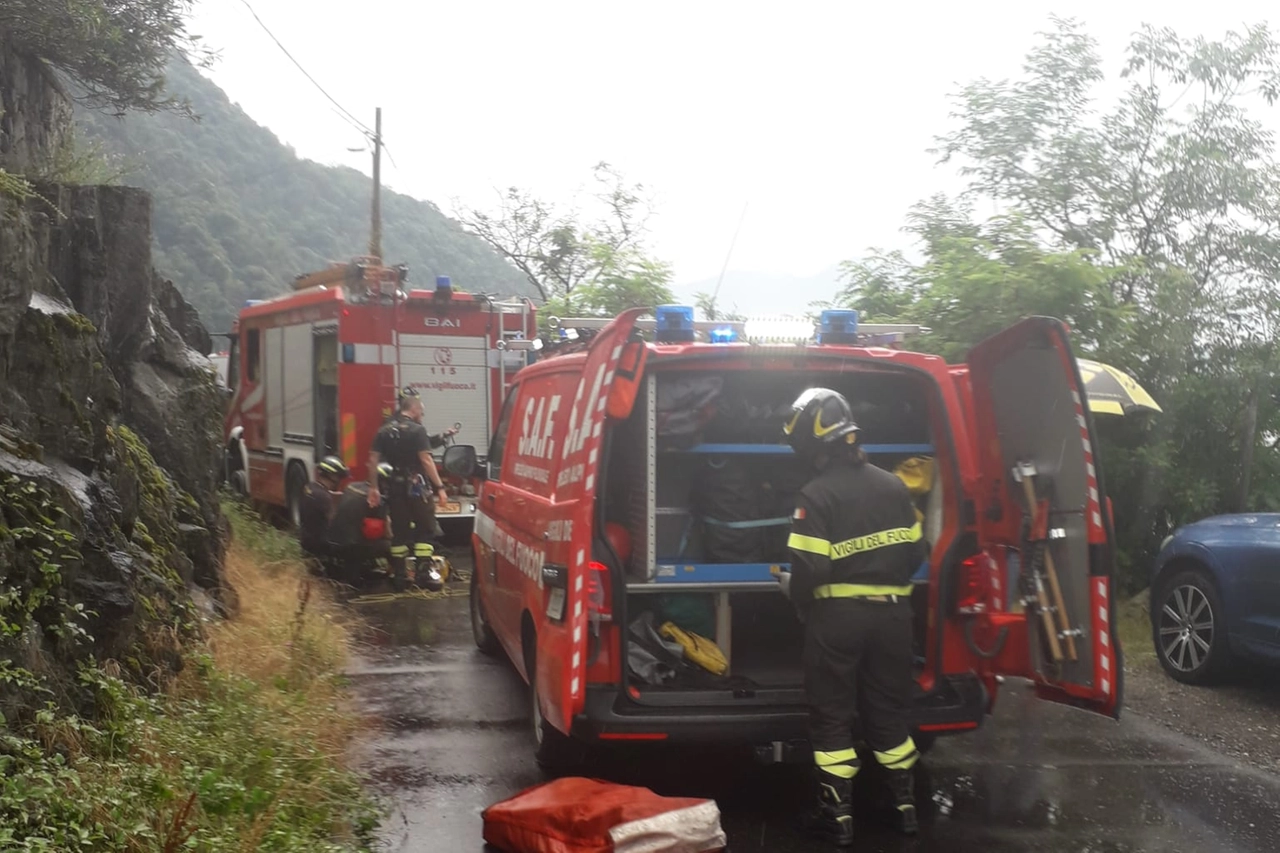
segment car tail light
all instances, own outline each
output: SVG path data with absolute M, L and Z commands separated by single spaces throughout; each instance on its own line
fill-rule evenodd
M 587 603 L 589 616 L 594 620 L 604 622 L 612 622 L 612 588 L 610 574 L 608 567 L 598 562 L 590 562 L 586 581 L 587 589 Z
M 961 614 L 975 614 L 988 612 L 991 596 L 991 584 L 994 562 L 986 552 L 981 552 L 966 559 L 961 563 L 958 574 L 956 590 L 956 611 Z

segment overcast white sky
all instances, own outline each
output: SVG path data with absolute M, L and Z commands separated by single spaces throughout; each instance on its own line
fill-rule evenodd
M 489 205 L 494 187 L 517 185 L 557 198 L 586 182 L 593 164 L 606 159 L 656 191 L 659 215 L 652 224 L 655 254 L 674 263 L 678 282 L 718 275 L 744 203 L 750 205 L 731 265 L 732 269 L 811 275 L 872 245 L 900 246 L 902 218 L 913 201 L 959 185 L 950 168 L 936 167 L 925 149 L 948 124 L 946 95 L 976 76 L 1015 76 L 1024 53 L 1055 10 L 1085 20 L 1114 70 L 1129 35 L 1143 21 L 1217 37 L 1227 29 L 1265 20 L 1272 5 L 1259 2 L 1188 3 L 1184 12 L 1168 2 L 1016 2 L 921 3 L 787 2 L 548 0 L 516 2 L 489 0 L 249 0 L 264 22 L 337 101 L 372 126 L 375 106 L 383 107 L 384 135 L 396 166 L 384 165 L 384 183 L 452 211 L 452 200 Z M 369 170 L 368 155 L 346 152 L 363 141 L 261 31 L 241 0 L 199 0 L 191 29 L 223 53 L 209 75 L 252 116 L 307 158 Z

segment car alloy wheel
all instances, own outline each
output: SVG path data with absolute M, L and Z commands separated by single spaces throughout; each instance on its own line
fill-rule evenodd
M 1185 584 L 1171 588 L 1159 613 L 1158 641 L 1164 658 L 1174 669 L 1184 673 L 1192 673 L 1203 667 L 1209 658 L 1214 643 L 1215 617 L 1212 604 L 1204 592 L 1197 585 Z

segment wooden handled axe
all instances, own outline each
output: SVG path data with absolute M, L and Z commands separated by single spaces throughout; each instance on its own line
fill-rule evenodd
M 1049 500 L 1037 501 L 1035 492 L 1034 479 L 1037 475 L 1034 464 L 1025 461 L 1013 467 L 1014 480 L 1021 482 L 1032 524 L 1028 537 L 1029 541 L 1044 541 L 1045 566 L 1053 601 L 1053 609 L 1057 615 L 1057 628 L 1048 609 L 1043 582 L 1038 575 L 1034 577 L 1040 607 L 1049 639 L 1050 650 L 1055 662 L 1060 662 L 1063 657 L 1059 636 L 1059 630 L 1066 642 L 1067 656 L 1074 661 L 1078 659 L 1075 643 L 1049 542 L 1048 525 Z

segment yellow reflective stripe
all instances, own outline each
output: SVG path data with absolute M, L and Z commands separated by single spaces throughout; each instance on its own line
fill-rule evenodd
M 859 767 L 851 764 L 840 764 L 836 765 L 818 767 L 821 772 L 834 776 L 841 779 L 852 779 L 859 772 Z
M 814 597 L 820 599 L 843 598 L 854 598 L 872 596 L 909 596 L 912 592 L 912 585 L 903 586 L 872 585 L 837 583 L 818 586 L 814 592 Z
M 420 558 L 433 556 L 434 552 L 433 544 L 425 543 L 415 543 L 414 548 L 414 552 L 415 556 Z
M 823 767 L 841 763 L 856 761 L 857 754 L 855 749 L 849 749 L 834 751 L 814 751 L 815 764 Z
M 831 559 L 839 559 L 860 553 L 894 545 L 920 541 L 922 534 L 922 525 L 918 522 L 909 528 L 898 528 L 884 530 L 832 544 L 830 548 Z
M 800 551 L 840 559 L 857 554 L 893 545 L 917 542 L 923 538 L 922 526 L 918 521 L 913 526 L 883 530 L 835 543 L 821 538 L 792 533 L 788 540 L 788 547 Z
M 882 766 L 892 770 L 907 770 L 914 766 L 919 758 L 919 753 L 912 739 L 908 737 L 904 743 L 897 747 L 883 752 L 877 750 L 874 754 L 877 760 Z
M 852 779 L 860 770 L 856 750 L 852 749 L 835 751 L 814 751 L 814 757 L 815 763 L 821 771 L 841 779 Z
M 407 556 L 409 552 L 409 548 L 407 546 L 399 545 L 395 545 L 390 548 L 390 555 L 394 557 L 400 557 Z
M 788 547 L 798 551 L 824 556 L 829 556 L 832 547 L 829 540 L 792 533 L 788 540 Z

